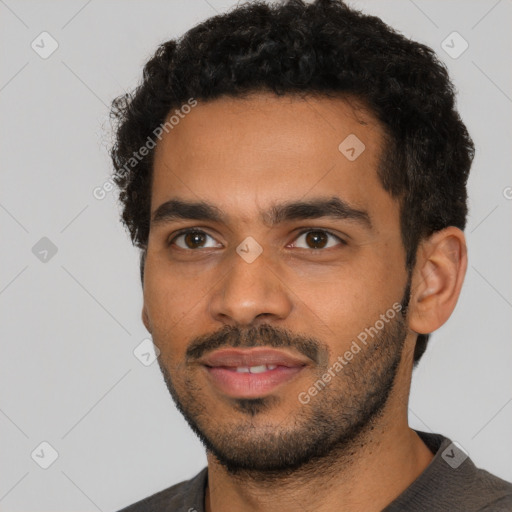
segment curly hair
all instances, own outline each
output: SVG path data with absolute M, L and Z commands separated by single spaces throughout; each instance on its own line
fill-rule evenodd
M 115 141 L 110 152 L 115 170 L 112 180 L 119 188 L 119 198 L 122 205 L 122 220 L 129 231 L 132 241 L 144 254 L 149 235 L 150 217 L 151 179 L 154 152 L 151 148 L 142 158 L 139 153 L 157 127 L 162 125 L 173 109 L 181 107 L 192 99 L 206 101 L 224 96 L 241 97 L 257 92 L 271 92 L 277 95 L 298 94 L 350 96 L 359 99 L 380 122 L 386 137 L 386 143 L 377 172 L 384 189 L 400 203 L 400 228 L 409 272 L 414 266 L 417 248 L 420 240 L 448 226 L 465 227 L 467 212 L 466 182 L 474 155 L 474 145 L 455 107 L 455 90 L 445 66 L 440 62 L 431 48 L 404 37 L 375 16 L 366 15 L 346 5 L 340 0 L 316 0 L 311 3 L 295 0 L 272 5 L 258 0 L 238 6 L 224 14 L 207 19 L 178 38 L 161 44 L 144 67 L 142 82 L 133 92 L 116 98 L 112 104 L 111 117 L 115 125 Z M 419 334 L 413 361 L 418 362 L 426 347 L 428 335 Z

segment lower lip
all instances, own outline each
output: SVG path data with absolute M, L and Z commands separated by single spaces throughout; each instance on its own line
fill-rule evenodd
M 225 367 L 211 367 L 205 366 L 208 374 L 215 386 L 228 396 L 239 398 L 251 398 L 260 397 L 269 393 L 282 384 L 289 381 L 304 369 L 306 366 L 294 367 L 290 367 L 278 366 L 274 369 L 259 373 L 255 373 L 237 372 L 233 369 L 229 369 Z

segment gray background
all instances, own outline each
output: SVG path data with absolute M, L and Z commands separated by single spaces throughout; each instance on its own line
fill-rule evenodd
M 197 473 L 206 463 L 204 450 L 173 405 L 156 363 L 146 367 L 132 352 L 148 336 L 140 320 L 141 298 L 137 254 L 118 220 L 119 211 L 114 193 L 98 201 L 91 192 L 110 175 L 108 106 L 113 97 L 136 86 L 144 63 L 160 43 L 181 34 L 200 21 L 233 5 L 235 1 L 29 1 L 0 0 L 0 81 L 2 185 L 0 191 L 2 257 L 0 291 L 2 355 L 0 359 L 1 398 L 0 409 L 0 511 L 112 511 Z M 512 1 L 357 0 L 350 3 L 378 16 L 407 35 L 434 47 L 448 66 L 459 92 L 458 106 L 478 149 L 469 183 L 470 211 L 468 226 L 469 266 L 460 301 L 449 323 L 435 334 L 413 379 L 409 418 L 413 427 L 442 433 L 459 442 L 479 466 L 512 481 L 512 414 L 511 275 L 512 231 L 509 226 L 512 203 L 511 149 L 512 71 L 510 60 Z M 469 43 L 469 48 L 455 60 L 441 48 L 441 42 L 455 30 Z M 43 60 L 30 45 L 45 30 L 60 44 L 51 56 Z M 40 467 L 52 455 L 42 442 L 47 441 L 60 455 L 47 470 Z M 57 254 L 44 254 L 45 236 L 57 247 Z

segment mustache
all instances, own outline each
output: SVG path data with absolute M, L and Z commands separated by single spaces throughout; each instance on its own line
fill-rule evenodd
M 268 324 L 263 325 L 246 328 L 227 325 L 215 333 L 202 335 L 192 341 L 186 351 L 185 357 L 187 361 L 195 361 L 211 351 L 222 348 L 248 348 L 255 347 L 278 348 L 293 348 L 319 365 L 328 359 L 329 349 L 327 345 L 309 336 L 296 335 L 287 329 L 275 327 Z

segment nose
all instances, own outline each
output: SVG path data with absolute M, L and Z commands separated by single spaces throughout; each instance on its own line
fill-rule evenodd
M 293 307 L 290 292 L 278 270 L 273 268 L 272 262 L 268 259 L 264 252 L 250 263 L 246 261 L 235 252 L 226 260 L 226 265 L 229 269 L 225 276 L 215 288 L 210 299 L 210 313 L 215 321 L 233 325 L 247 325 L 256 324 L 261 320 L 265 322 L 285 319 L 290 313 Z

